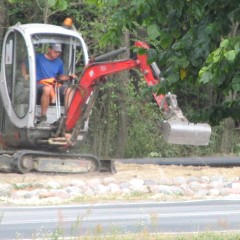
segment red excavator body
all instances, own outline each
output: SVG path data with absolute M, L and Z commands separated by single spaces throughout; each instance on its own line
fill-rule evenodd
M 50 172 L 67 172 L 86 173 L 91 171 L 108 170 L 114 171 L 112 160 L 102 160 L 90 154 L 81 154 L 71 153 L 67 150 L 75 145 L 78 140 L 82 138 L 82 134 L 87 131 L 90 113 L 100 86 L 104 84 L 106 76 L 133 69 L 138 69 L 142 74 L 148 86 L 159 85 L 160 77 L 160 71 L 155 62 L 149 65 L 146 54 L 137 54 L 137 58 L 109 61 L 107 59 L 121 53 L 124 49 L 117 50 L 97 58 L 89 63 L 88 49 L 80 33 L 74 30 L 58 26 L 43 24 L 17 24 L 9 29 L 4 37 L 0 78 L 1 83 L 0 96 L 0 137 L 2 145 L 5 149 L 0 156 L 0 171 L 17 171 L 24 173 L 32 170 Z M 79 79 L 74 79 L 68 84 L 69 92 L 67 103 L 64 107 L 60 101 L 58 84 L 54 85 L 57 96 L 56 105 L 49 106 L 47 114 L 47 124 L 38 124 L 37 117 L 41 111 L 41 106 L 37 99 L 36 88 L 36 67 L 35 56 L 37 52 L 43 53 L 51 43 L 58 43 L 62 45 L 62 56 L 65 66 L 65 73 L 69 75 L 76 72 L 76 66 L 81 66 L 82 70 Z M 196 124 L 190 123 L 183 114 L 177 103 L 176 96 L 170 93 L 166 95 L 152 94 L 163 114 L 163 119 L 159 120 L 161 130 L 164 138 L 167 142 L 175 144 L 200 145 L 208 145 L 212 128 L 207 124 Z M 27 68 L 29 79 L 23 78 L 21 68 L 23 61 Z M 138 41 L 134 44 L 136 48 L 150 49 L 146 43 Z

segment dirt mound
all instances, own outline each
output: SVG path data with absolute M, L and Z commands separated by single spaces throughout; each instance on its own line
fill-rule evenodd
M 205 167 L 185 166 L 178 166 L 174 165 L 168 166 L 164 166 L 149 164 L 139 165 L 141 164 L 123 164 L 116 162 L 116 168 L 117 172 L 115 174 L 107 173 L 93 173 L 84 175 L 78 174 L 67 174 L 45 173 L 30 172 L 25 174 L 9 173 L 0 173 L 0 183 L 8 183 L 12 184 L 22 182 L 31 183 L 55 181 L 69 181 L 75 179 L 82 179 L 84 180 L 89 179 L 98 178 L 102 179 L 108 176 L 112 176 L 118 180 L 125 180 L 131 179 L 135 177 L 141 179 L 156 179 L 164 177 L 165 178 L 172 178 L 181 176 L 186 177 L 197 176 L 195 177 L 205 176 L 209 176 L 209 177 L 218 175 L 223 176 L 228 178 L 235 177 L 240 177 L 240 167 L 222 168 L 224 167 L 211 167 L 203 166 Z

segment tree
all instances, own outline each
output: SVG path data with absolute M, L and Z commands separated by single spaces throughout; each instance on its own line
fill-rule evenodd
M 0 7 L 0 14 L 2 17 L 0 19 L 0 43 L 4 42 L 3 41 L 4 33 L 6 32 L 8 24 L 8 20 L 7 16 L 8 10 L 8 2 L 5 0 L 3 0 L 3 1 Z M 1 52 L 0 54 L 1 56 Z
M 162 70 L 164 76 L 167 80 L 164 86 L 161 83 L 158 91 L 169 91 L 177 93 L 180 104 L 190 120 L 209 120 L 212 125 L 218 124 L 224 118 L 231 117 L 238 121 L 240 114 L 239 101 L 240 79 L 238 65 L 239 67 L 239 37 L 237 36 L 239 32 L 240 6 L 237 0 L 230 1 L 218 0 L 220 1 L 208 0 L 193 1 L 175 0 L 177 1 L 165 0 L 161 1 L 155 0 L 146 0 L 130 1 L 116 0 L 112 1 L 106 0 L 90 0 L 100 7 L 110 6 L 113 10 L 108 33 L 104 37 L 101 42 L 103 44 L 110 42 L 117 44 L 123 31 L 128 28 L 133 38 L 137 38 L 141 37 L 151 44 L 152 48 L 149 52 L 150 58 L 157 61 Z M 144 32 L 145 34 L 138 34 Z
M 65 0 L 33 0 L 35 1 L 29 0 L 9 0 L 7 1 L 11 4 L 12 10 L 9 15 L 13 23 L 18 21 L 21 20 L 21 23 L 39 22 L 48 23 L 50 18 L 55 16 L 57 13 L 62 12 L 71 7 L 76 6 L 83 4 L 81 0 L 77 1 Z
M 209 118 L 214 125 L 223 119 L 224 129 L 222 137 L 221 146 L 221 151 L 225 153 L 229 153 L 232 149 L 232 145 L 234 130 L 235 126 L 234 121 L 239 121 L 240 115 L 239 106 L 240 77 L 238 68 L 240 61 L 240 57 L 239 53 L 240 49 L 239 37 L 235 35 L 239 25 L 239 22 L 233 22 L 232 31 L 229 37 L 222 40 L 220 47 L 213 51 L 208 57 L 205 64 L 202 68 L 199 73 L 199 81 L 205 83 L 209 83 L 214 86 L 216 90 L 216 94 L 221 97 L 221 101 L 216 102 L 215 106 L 213 106 L 209 112 Z
M 198 78 L 198 73 L 207 58 L 212 51 L 218 47 L 220 42 L 223 37 L 227 37 L 232 30 L 232 24 L 235 23 L 235 33 L 238 29 L 238 23 L 240 8 L 237 0 L 231 1 L 215 1 L 211 0 L 189 1 L 177 0 L 173 2 L 169 0 L 160 1 L 156 0 L 121 1 L 117 0 L 113 1 L 103 0 L 98 1 L 90 0 L 99 6 L 106 7 L 108 4 L 113 11 L 108 32 L 102 40 L 102 44 L 110 41 L 116 44 L 118 43 L 125 28 L 129 29 L 134 38 L 140 38 L 139 32 L 145 30 L 146 34 L 143 38 L 154 47 L 149 54 L 154 59 L 159 63 L 167 79 L 168 85 L 175 90 L 181 88 L 182 91 L 186 84 L 191 90 L 199 85 Z M 199 94 L 198 90 L 195 94 Z

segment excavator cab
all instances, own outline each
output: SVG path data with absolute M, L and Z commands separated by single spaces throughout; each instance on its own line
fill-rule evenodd
M 0 91 L 1 95 L 0 104 L 0 127 L 1 137 L 6 145 L 26 147 L 33 146 L 39 146 L 38 139 L 47 139 L 53 131 L 53 127 L 42 127 L 37 125 L 36 119 L 41 109 L 39 100 L 36 93 L 36 72 L 35 55 L 38 53 L 45 53 L 51 43 L 61 43 L 62 49 L 61 57 L 64 63 L 64 70 L 67 75 L 76 72 L 76 63 L 84 67 L 88 62 L 88 54 L 87 47 L 80 33 L 76 31 L 70 30 L 63 27 L 43 24 L 17 24 L 14 26 L 10 27 L 5 36 L 3 44 L 0 78 L 1 86 Z M 49 124 L 56 122 L 65 111 L 64 106 L 58 101 L 55 105 L 49 106 L 47 114 Z
M 42 125 L 37 123 L 37 117 L 40 113 L 40 105 L 36 90 L 36 64 L 35 57 L 37 53 L 44 53 L 51 43 L 61 43 L 62 50 L 61 57 L 64 63 L 65 73 L 69 75 L 79 70 L 75 66 L 84 68 L 88 63 L 89 59 L 88 54 L 87 47 L 80 33 L 62 26 L 58 26 L 46 24 L 17 24 L 9 28 L 5 35 L 2 50 L 2 56 L 0 78 L 1 87 L 0 92 L 0 142 L 3 148 L 0 154 L 0 171 L 25 173 L 32 170 L 42 172 L 86 173 L 94 171 L 99 171 L 104 166 L 111 170 L 109 171 L 114 171 L 114 166 L 111 161 L 100 162 L 98 158 L 90 154 L 79 154 L 67 152 L 66 141 L 66 137 L 62 137 L 63 133 L 64 119 L 66 115 L 66 109 L 61 105 L 60 101 L 56 101 L 55 105 L 49 106 L 47 114 L 47 125 Z M 72 86 L 78 83 L 71 82 Z M 60 125 L 62 132 L 58 129 Z

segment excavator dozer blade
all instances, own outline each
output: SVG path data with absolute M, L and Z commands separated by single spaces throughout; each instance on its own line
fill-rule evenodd
M 196 124 L 187 122 L 175 121 L 170 121 L 164 120 L 166 121 L 161 122 L 161 131 L 163 135 L 164 140 L 168 143 L 184 145 L 192 145 L 205 146 L 209 144 L 211 133 L 211 127 L 207 124 L 206 123 L 200 124 L 201 123 Z

